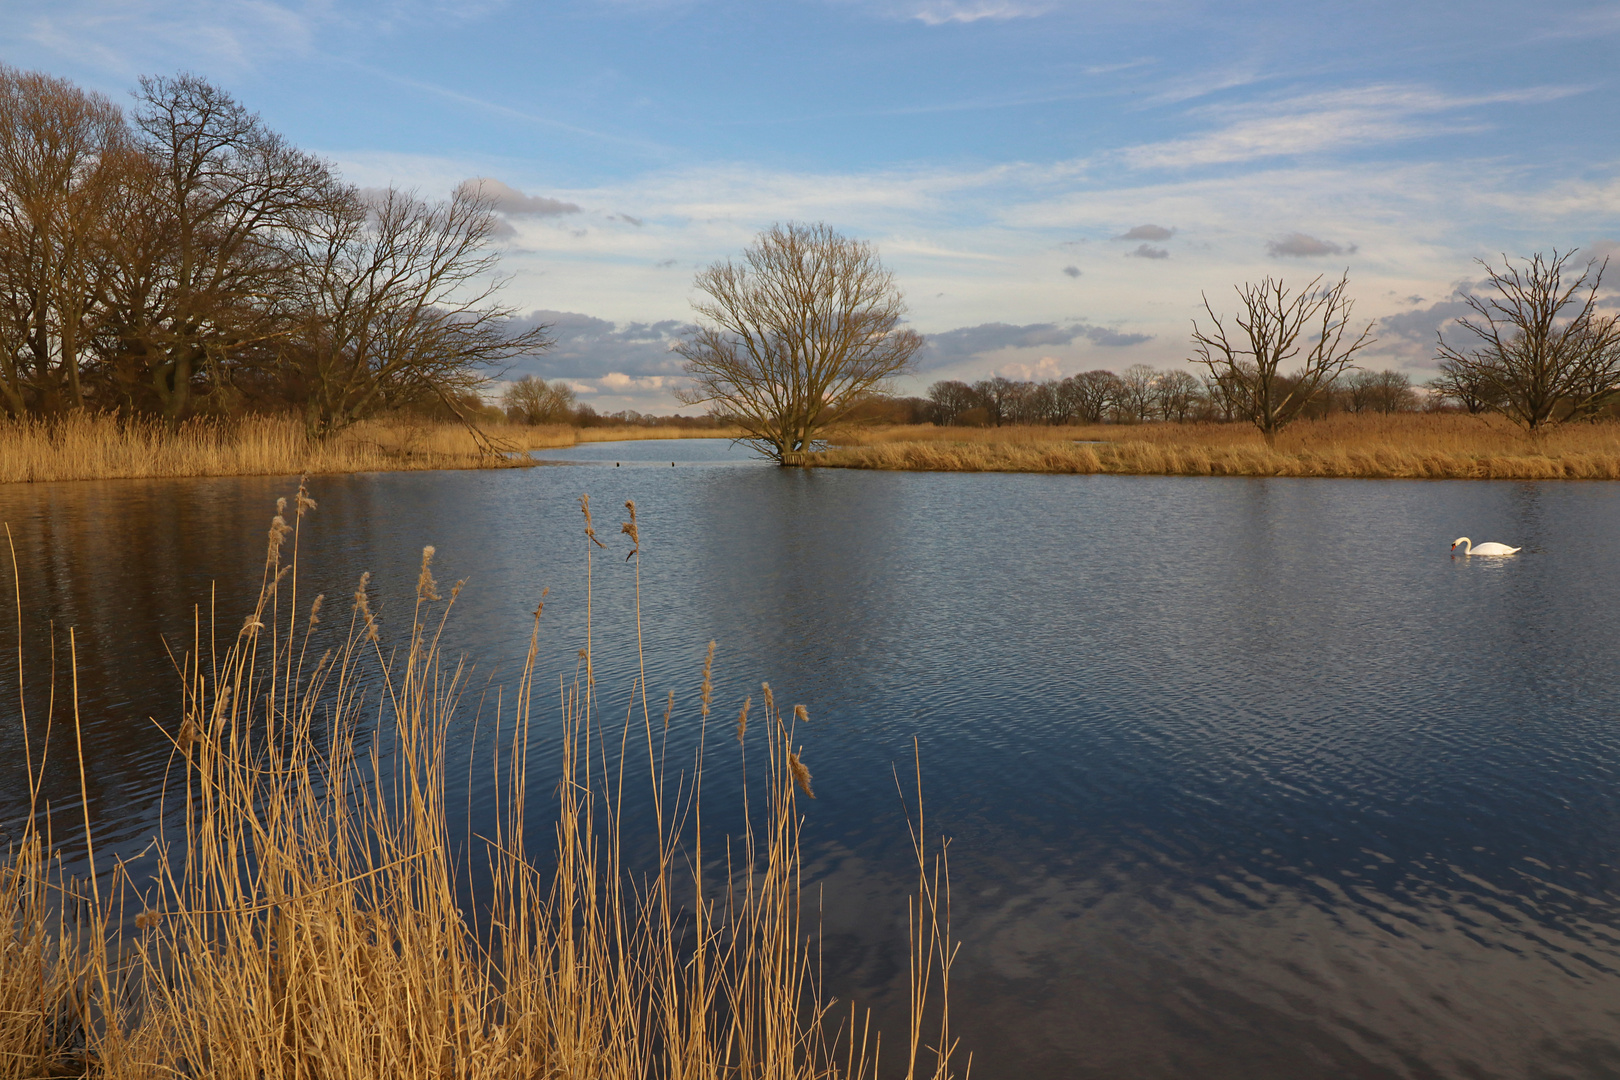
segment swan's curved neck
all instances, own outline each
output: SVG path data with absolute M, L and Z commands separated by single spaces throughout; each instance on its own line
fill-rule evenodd
M 1463 537 L 1456 542 L 1465 547 L 1465 554 L 1471 554 L 1471 541 L 1468 537 Z

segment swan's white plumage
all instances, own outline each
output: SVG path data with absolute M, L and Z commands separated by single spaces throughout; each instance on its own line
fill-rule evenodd
M 1465 556 L 1475 555 L 1490 556 L 1505 556 L 1514 554 L 1523 549 L 1519 547 L 1510 547 L 1501 543 L 1490 542 L 1474 545 L 1468 537 L 1459 537 L 1451 546 L 1453 552 L 1458 545 L 1465 545 Z

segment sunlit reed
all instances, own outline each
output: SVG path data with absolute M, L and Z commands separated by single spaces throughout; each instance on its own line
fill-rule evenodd
M 893 470 L 1251 476 L 1510 479 L 1620 479 L 1620 423 L 1568 423 L 1539 436 L 1527 436 L 1502 419 L 1448 414 L 1402 414 L 1372 417 L 1347 414 L 1289 425 L 1269 448 L 1252 426 L 1233 424 L 1141 424 L 1060 428 L 1031 426 L 974 429 L 915 425 L 848 431 L 812 463 L 825 466 Z
M 700 783 L 716 647 L 708 646 L 696 714 L 664 721 L 690 725 L 691 759 L 675 763 L 644 702 L 615 721 L 599 708 L 589 636 L 574 677 L 561 679 L 553 716 L 535 698 L 542 604 L 538 603 L 520 679 L 487 718 L 499 810 L 459 855 L 445 812 L 453 733 L 469 722 L 470 667 L 443 652 L 443 633 L 461 585 L 441 600 L 425 548 L 411 617 L 399 641 L 384 642 L 362 574 L 346 628 L 321 625 L 322 597 L 299 604 L 298 540 L 313 502 L 301 488 L 291 523 L 281 505 L 269 533 L 263 589 L 238 638 L 216 656 L 198 649 L 182 661 L 182 709 L 168 730 L 175 756 L 165 797 L 174 827 L 142 855 L 97 874 L 86 788 L 81 790 L 87 880 L 68 879 L 37 796 L 55 717 L 22 718 L 36 810 L 0 868 L 0 903 L 10 928 L 0 966 L 0 1075 L 204 1076 L 241 1080 L 356 1078 L 849 1078 L 877 1077 L 878 1042 L 859 1010 L 834 1017 L 819 980 L 802 872 L 800 795 L 814 797 L 795 729 L 809 718 L 802 705 L 782 714 L 768 686 L 750 751 L 765 768 L 746 774 L 744 829 L 706 854 Z M 912 1022 L 899 1064 L 908 1078 L 962 1076 L 943 1003 L 953 952 L 943 866 L 916 807 L 910 817 L 919 888 L 910 905 Z M 542 720 L 560 738 L 562 781 L 532 784 L 526 756 Z M 526 838 L 535 807 L 550 804 L 552 851 L 541 861 Z M 489 881 L 487 907 L 465 911 L 471 857 Z M 72 728 L 82 784 L 84 762 L 76 708 Z M 748 730 L 750 698 L 738 716 L 739 743 Z M 649 864 L 632 860 L 629 849 L 654 851 Z M 584 543 L 588 579 L 597 537 Z

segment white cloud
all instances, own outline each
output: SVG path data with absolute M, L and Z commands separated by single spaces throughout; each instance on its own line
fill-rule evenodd
M 1448 95 L 1425 87 L 1384 85 L 1309 94 L 1277 101 L 1202 107 L 1189 115 L 1213 118 L 1220 126 L 1201 134 L 1134 147 L 1117 155 L 1128 166 L 1145 169 L 1176 169 L 1369 146 L 1430 136 L 1486 130 L 1482 121 L 1466 118 L 1441 119 L 1441 115 L 1483 105 L 1544 103 L 1581 92 L 1577 87 L 1539 87 L 1473 96 Z
M 1007 364 L 997 369 L 996 374 L 1012 379 L 1023 381 L 1039 381 L 1058 380 L 1064 378 L 1064 372 L 1057 358 L 1050 356 L 1041 356 L 1034 364 L 1016 363 Z
M 1030 18 L 1045 14 L 1051 10 L 1051 5 L 1014 2 L 1014 0 L 972 0 L 965 2 L 958 0 L 930 0 L 914 6 L 908 13 L 909 17 L 930 26 L 973 23 L 985 20 L 1001 21 L 1011 19 Z

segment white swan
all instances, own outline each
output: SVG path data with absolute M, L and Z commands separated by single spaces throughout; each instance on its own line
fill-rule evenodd
M 1503 544 L 1492 542 L 1483 543 L 1476 546 L 1466 537 L 1459 537 L 1451 546 L 1453 553 L 1458 545 L 1465 545 L 1465 556 L 1475 555 L 1490 556 L 1507 556 L 1515 554 L 1523 548 L 1517 547 L 1510 547 Z

